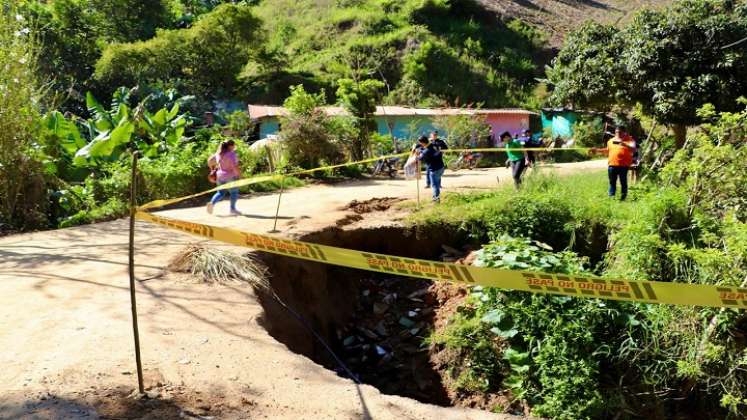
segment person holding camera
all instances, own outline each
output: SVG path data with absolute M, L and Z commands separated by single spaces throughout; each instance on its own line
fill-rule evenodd
M 619 179 L 621 190 L 621 201 L 626 199 L 628 191 L 628 173 L 629 169 L 633 163 L 633 156 L 636 149 L 636 144 L 633 138 L 626 131 L 625 126 L 617 126 L 615 130 L 615 136 L 609 140 L 607 145 L 608 153 L 608 167 L 609 189 L 608 193 L 610 197 L 616 197 L 617 181 Z

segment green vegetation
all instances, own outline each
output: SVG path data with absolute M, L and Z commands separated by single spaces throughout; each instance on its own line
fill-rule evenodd
M 208 100 L 232 98 L 265 103 L 282 103 L 290 87 L 301 83 L 314 92 L 324 87 L 329 94 L 336 91 L 339 79 L 377 79 L 385 85 L 388 101 L 406 104 L 446 103 L 482 103 L 488 106 L 516 106 L 532 95 L 532 78 L 539 75 L 533 58 L 540 49 L 544 38 L 530 27 L 517 21 L 504 22 L 472 0 L 409 0 L 405 1 L 373 0 L 346 2 L 270 0 L 246 2 L 174 0 L 62 0 L 58 1 L 24 0 L 20 2 L 21 12 L 38 24 L 42 50 L 40 68 L 43 78 L 53 80 L 54 89 L 64 101 L 66 110 L 83 111 L 86 91 L 105 98 L 120 86 L 154 86 L 173 89 Z
M 668 305 L 648 305 L 530 294 L 475 287 L 445 329 L 436 332 L 430 341 L 449 355 L 450 369 L 447 384 L 462 397 L 509 393 L 515 409 L 526 402 L 537 416 L 565 419 L 627 417 L 664 418 L 705 416 L 743 418 L 747 404 L 747 349 L 744 344 L 745 324 L 741 311 Z M 562 273 L 588 273 L 617 278 L 740 286 L 747 286 L 747 206 L 744 135 L 747 128 L 747 111 L 717 114 L 711 105 L 698 112 L 708 122 L 653 180 L 635 187 L 628 203 L 607 199 L 605 173 L 578 175 L 560 179 L 531 175 L 518 195 L 507 188 L 490 193 L 446 196 L 443 206 L 424 210 L 413 216 L 413 223 L 430 225 L 447 224 L 463 228 L 487 243 L 478 253 L 476 265 Z
M 372 115 L 377 104 L 477 106 L 538 108 L 549 103 L 631 115 L 650 129 L 657 123 L 672 129 L 672 138 L 655 130 L 642 156 L 655 162 L 624 204 L 606 197 L 607 179 L 603 172 L 556 178 L 530 174 L 519 193 L 510 188 L 480 194 L 446 195 L 442 205 L 415 213 L 412 224 L 460 227 L 484 245 L 475 260 L 477 265 L 565 273 L 587 273 L 610 277 L 747 287 L 747 111 L 743 110 L 747 93 L 747 53 L 743 46 L 724 47 L 747 36 L 747 6 L 730 0 L 682 0 L 661 11 L 643 10 L 622 28 L 589 23 L 570 35 L 540 84 L 544 36 L 518 20 L 502 20 L 476 0 L 265 0 L 232 2 L 220 0 L 20 0 L 0 11 L 0 233 L 77 225 L 126 215 L 132 153 L 141 153 L 138 201 L 185 196 L 208 189 L 206 161 L 224 140 L 235 138 L 244 175 L 278 173 L 291 168 L 308 168 L 393 151 L 392 138 L 375 135 Z M 735 310 L 623 303 L 473 288 L 446 328 L 436 332 L 429 341 L 448 358 L 447 384 L 459 399 L 475 401 L 497 395 L 508 396 L 512 409 L 529 408 L 538 416 L 563 419 L 606 418 L 747 417 L 747 324 L 743 315 Z M 247 143 L 256 128 L 243 111 L 243 101 L 284 104 L 291 114 L 282 119 L 283 143 L 252 151 Z M 460 148 L 486 136 L 482 117 L 443 117 L 435 123 Z M 246 271 L 243 263 L 197 250 L 185 258 L 188 268 L 219 279 L 223 265 Z M 574 128 L 578 146 L 602 146 L 602 118 L 581 119 Z M 283 176 L 243 189 L 243 193 L 303 185 L 305 180 Z M 318 108 L 333 102 L 347 109 L 349 117 L 329 117 Z M 576 151 L 554 153 L 556 162 L 578 158 Z M 342 173 L 356 175 L 357 166 Z
M 672 125 L 679 148 L 684 145 L 687 127 L 702 122 L 695 112 L 704 104 L 713 104 L 718 111 L 733 111 L 737 109 L 736 99 L 747 92 L 747 53 L 744 48 L 721 49 L 747 36 L 747 7 L 744 3 L 725 0 L 684 0 L 675 3 L 671 8 L 659 11 L 642 11 L 622 30 L 601 24 L 589 23 L 568 37 L 562 49 L 548 70 L 548 78 L 554 89 L 551 99 L 556 105 L 569 105 L 606 110 L 616 104 L 631 107 L 639 103 L 647 115 L 655 117 L 659 122 Z
M 291 114 L 281 120 L 283 126 L 284 146 L 288 153 L 289 164 L 296 167 L 313 168 L 320 167 L 323 163 L 328 164 L 339 163 L 343 157 L 341 152 L 342 148 L 332 137 L 334 121 L 318 108 L 324 103 L 323 94 L 312 95 L 306 92 L 302 85 L 291 88 L 291 95 L 286 99 L 285 104 Z
M 190 28 L 162 31 L 155 37 L 146 41 L 127 44 L 112 44 L 103 53 L 96 66 L 95 78 L 105 86 L 132 86 L 143 83 L 165 82 L 176 87 L 182 82 L 188 92 L 206 97 L 229 97 L 237 90 L 237 76 L 252 54 L 252 47 L 263 44 L 261 29 L 262 23 L 247 6 L 226 4 L 205 15 Z
M 380 150 L 391 151 L 392 141 L 375 135 L 372 112 L 381 101 L 411 104 L 470 104 L 490 106 L 517 106 L 532 96 L 532 79 L 539 75 L 532 59 L 541 48 L 542 36 L 515 20 L 503 22 L 472 0 L 409 0 L 402 2 L 371 0 L 345 2 L 268 0 L 232 2 L 221 0 L 23 0 L 3 9 L 3 46 L 7 94 L 1 109 L 13 110 L 12 118 L 7 118 L 3 152 L 2 231 L 66 226 L 117 217 L 125 213 L 128 161 L 135 150 L 143 156 L 142 200 L 189 194 L 205 189 L 205 158 L 225 136 L 248 141 L 255 129 L 237 101 L 278 103 L 297 96 L 293 85 L 314 99 L 314 107 L 335 102 L 349 110 L 350 118 L 329 118 L 317 112 L 296 112 L 283 123 L 283 136 L 291 140 L 282 149 L 274 146 L 255 153 L 241 151 L 246 174 L 359 159 Z M 220 126 L 207 131 L 197 128 L 206 125 L 208 111 Z M 354 176 L 359 167 L 342 172 Z
M 36 141 L 34 128 L 39 116 L 39 104 L 42 94 L 35 71 L 38 48 L 36 41 L 30 33 L 29 24 L 22 16 L 15 14 L 13 9 L 3 10 L 0 14 L 0 66 L 3 70 L 0 75 L 0 231 L 13 228 L 30 229 L 44 223 L 46 210 L 45 191 L 49 180 L 37 153 L 33 152 Z

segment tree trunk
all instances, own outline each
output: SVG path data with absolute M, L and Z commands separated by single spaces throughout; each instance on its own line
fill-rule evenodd
M 687 135 L 687 126 L 683 124 L 674 124 L 672 127 L 675 137 L 676 147 L 678 150 L 684 147 Z

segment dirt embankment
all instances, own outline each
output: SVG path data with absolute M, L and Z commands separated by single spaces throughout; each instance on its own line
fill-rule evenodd
M 549 46 L 553 48 L 560 48 L 565 37 L 569 32 L 577 28 L 585 22 L 590 20 L 606 24 L 623 24 L 630 20 L 637 11 L 646 8 L 660 8 L 671 4 L 673 0 L 638 0 L 634 1 L 612 0 L 513 0 L 509 1 L 497 0 L 476 0 L 487 10 L 493 12 L 505 19 L 510 18 L 517 19 L 530 24 L 536 27 L 549 37 Z
M 372 385 L 385 394 L 404 396 L 431 404 L 474 408 L 491 411 L 498 407 L 517 407 L 507 395 L 464 396 L 454 391 L 455 379 L 450 364 L 455 356 L 428 341 L 430 336 L 444 329 L 467 296 L 467 289 L 459 285 L 303 262 L 289 258 L 270 254 L 262 254 L 263 261 L 268 265 L 272 287 L 282 300 L 304 319 L 300 322 L 270 296 L 261 296 L 260 301 L 266 311 L 260 322 L 274 337 L 294 351 L 308 357 L 340 375 Z M 437 229 L 417 230 L 401 226 L 373 227 L 359 226 L 346 219 L 346 223 L 304 236 L 303 240 L 377 253 L 470 264 L 473 249 L 480 246 L 455 227 L 442 226 Z M 390 211 L 390 199 L 375 199 L 364 202 L 353 202 L 347 208 L 355 211 L 354 215 L 376 217 L 376 212 L 385 211 L 392 219 L 404 214 Z

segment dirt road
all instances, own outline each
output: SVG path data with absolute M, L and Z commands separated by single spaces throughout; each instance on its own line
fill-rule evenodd
M 171 418 L 185 417 L 351 419 L 502 418 L 485 412 L 430 406 L 405 398 L 382 395 L 374 387 L 357 385 L 294 353 L 276 341 L 256 322 L 262 311 L 251 288 L 191 284 L 163 270 L 171 258 L 185 246 L 201 240 L 144 223 L 137 223 L 137 292 L 146 386 L 157 399 L 136 401 L 126 397 L 136 386 L 127 276 L 127 221 L 117 221 L 61 230 L 12 236 L 0 239 L 0 377 L 0 419 L 97 418 L 102 414 L 123 418 Z M 415 197 L 414 183 L 402 180 L 380 180 L 305 187 L 284 193 L 281 210 L 280 235 L 296 235 L 333 225 L 351 213 L 340 209 L 353 200 L 364 200 L 376 197 Z M 201 207 L 162 212 L 167 216 L 262 232 L 271 230 L 277 202 L 277 194 L 243 198 L 238 207 L 247 214 L 243 217 L 224 217 L 228 203 L 220 203 L 211 217 Z M 449 173 L 444 179 L 445 193 L 459 189 L 495 187 L 497 175 L 504 184 L 511 179 L 504 169 Z M 595 161 L 545 168 L 560 173 L 603 168 L 605 162 Z

